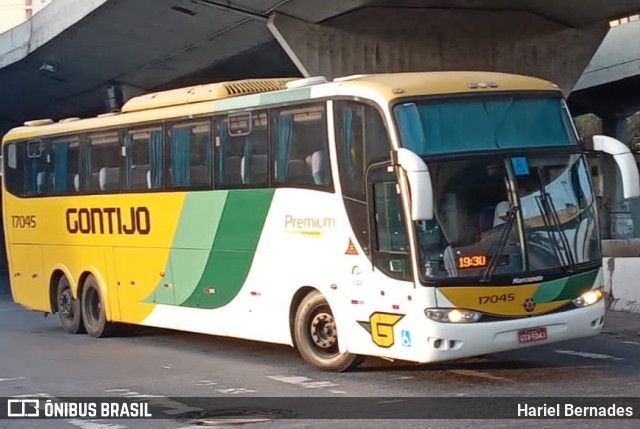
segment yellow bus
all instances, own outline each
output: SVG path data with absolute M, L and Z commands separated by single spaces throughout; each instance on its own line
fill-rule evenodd
M 356 366 L 365 355 L 419 362 L 449 360 L 598 334 L 604 319 L 600 248 L 595 200 L 583 151 L 559 88 L 546 80 L 498 73 L 452 72 L 361 75 L 341 78 L 267 79 L 217 83 L 144 95 L 128 101 L 119 112 L 86 119 L 34 120 L 10 131 L 3 139 L 3 211 L 12 295 L 16 302 L 35 311 L 58 313 L 64 330 L 99 337 L 107 335 L 119 324 L 143 325 L 296 346 L 305 361 L 321 369 L 342 371 Z M 595 137 L 593 148 L 616 154 L 629 196 L 638 195 L 637 170 L 617 141 Z

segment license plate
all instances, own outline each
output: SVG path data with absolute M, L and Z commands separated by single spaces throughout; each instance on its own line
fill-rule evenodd
M 521 330 L 518 332 L 518 336 L 519 342 L 523 343 L 528 342 L 546 340 L 547 338 L 547 332 L 546 327 L 536 327 L 538 328 L 533 328 Z

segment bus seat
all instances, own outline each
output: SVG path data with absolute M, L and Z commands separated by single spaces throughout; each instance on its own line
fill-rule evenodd
M 249 159 L 250 161 L 248 175 L 248 180 L 245 181 L 245 170 L 246 168 L 245 157 L 242 157 L 240 164 L 240 170 L 242 183 L 246 184 L 259 183 L 263 183 L 267 182 L 268 176 L 268 154 L 262 154 L 260 155 L 251 155 Z
M 223 186 L 233 186 L 242 184 L 241 163 L 241 157 L 236 155 L 232 155 L 224 157 L 224 167 Z
M 287 183 L 309 184 L 313 183 L 313 179 L 310 173 L 310 170 L 306 163 L 301 159 L 290 159 L 287 163 L 287 168 L 285 180 L 286 184 Z
M 149 164 L 140 164 L 138 165 L 132 165 L 131 169 L 130 178 L 130 189 L 142 189 L 149 188 L 150 177 L 148 177 L 150 171 Z
M 120 167 L 102 167 L 99 172 L 99 186 L 100 190 L 104 191 L 113 190 L 119 190 L 120 180 Z
M 210 185 L 211 181 L 206 166 L 202 165 L 190 166 L 190 186 L 206 186 Z
M 493 228 L 494 219 L 495 205 L 485 205 L 480 209 L 479 214 L 479 228 L 481 233 L 485 232 Z
M 320 150 L 313 153 L 306 158 L 306 163 L 312 174 L 313 182 L 319 185 L 325 185 L 329 183 L 329 170 L 325 151 Z

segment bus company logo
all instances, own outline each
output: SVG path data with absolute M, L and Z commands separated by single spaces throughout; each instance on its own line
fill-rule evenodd
M 135 234 L 148 235 L 151 229 L 150 213 L 148 207 L 131 207 L 127 210 L 116 207 L 97 208 L 68 208 L 66 211 L 66 225 L 67 231 L 71 234 L 106 234 L 131 235 Z
M 406 315 L 402 314 L 396 314 L 381 312 L 375 312 L 370 315 L 369 321 L 357 321 L 365 330 L 371 334 L 372 341 L 377 345 L 381 347 L 388 348 L 394 345 L 395 341 L 394 334 L 394 326 Z
M 7 417 L 40 417 L 40 412 L 39 406 L 40 404 L 39 399 L 7 399 Z
M 523 306 L 526 312 L 531 312 L 535 310 L 536 304 L 535 300 L 532 298 L 528 298 L 524 301 Z

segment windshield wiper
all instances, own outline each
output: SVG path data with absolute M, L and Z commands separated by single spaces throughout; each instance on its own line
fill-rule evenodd
M 490 256 L 489 262 L 480 280 L 482 282 L 488 282 L 492 277 L 498 264 L 501 255 L 505 247 L 516 219 L 516 213 L 519 207 L 515 206 L 511 206 L 506 219 L 499 242 L 494 248 Z
M 549 237 L 551 241 L 551 244 L 554 249 L 560 263 L 565 266 L 571 266 L 575 265 L 573 256 L 573 252 L 570 246 L 569 241 L 564 230 L 560 227 L 560 221 L 555 206 L 551 197 L 547 192 L 541 192 L 539 197 L 536 198 L 545 226 L 552 226 L 559 237 L 562 244 L 561 246 L 556 236 L 552 231 L 549 231 Z

